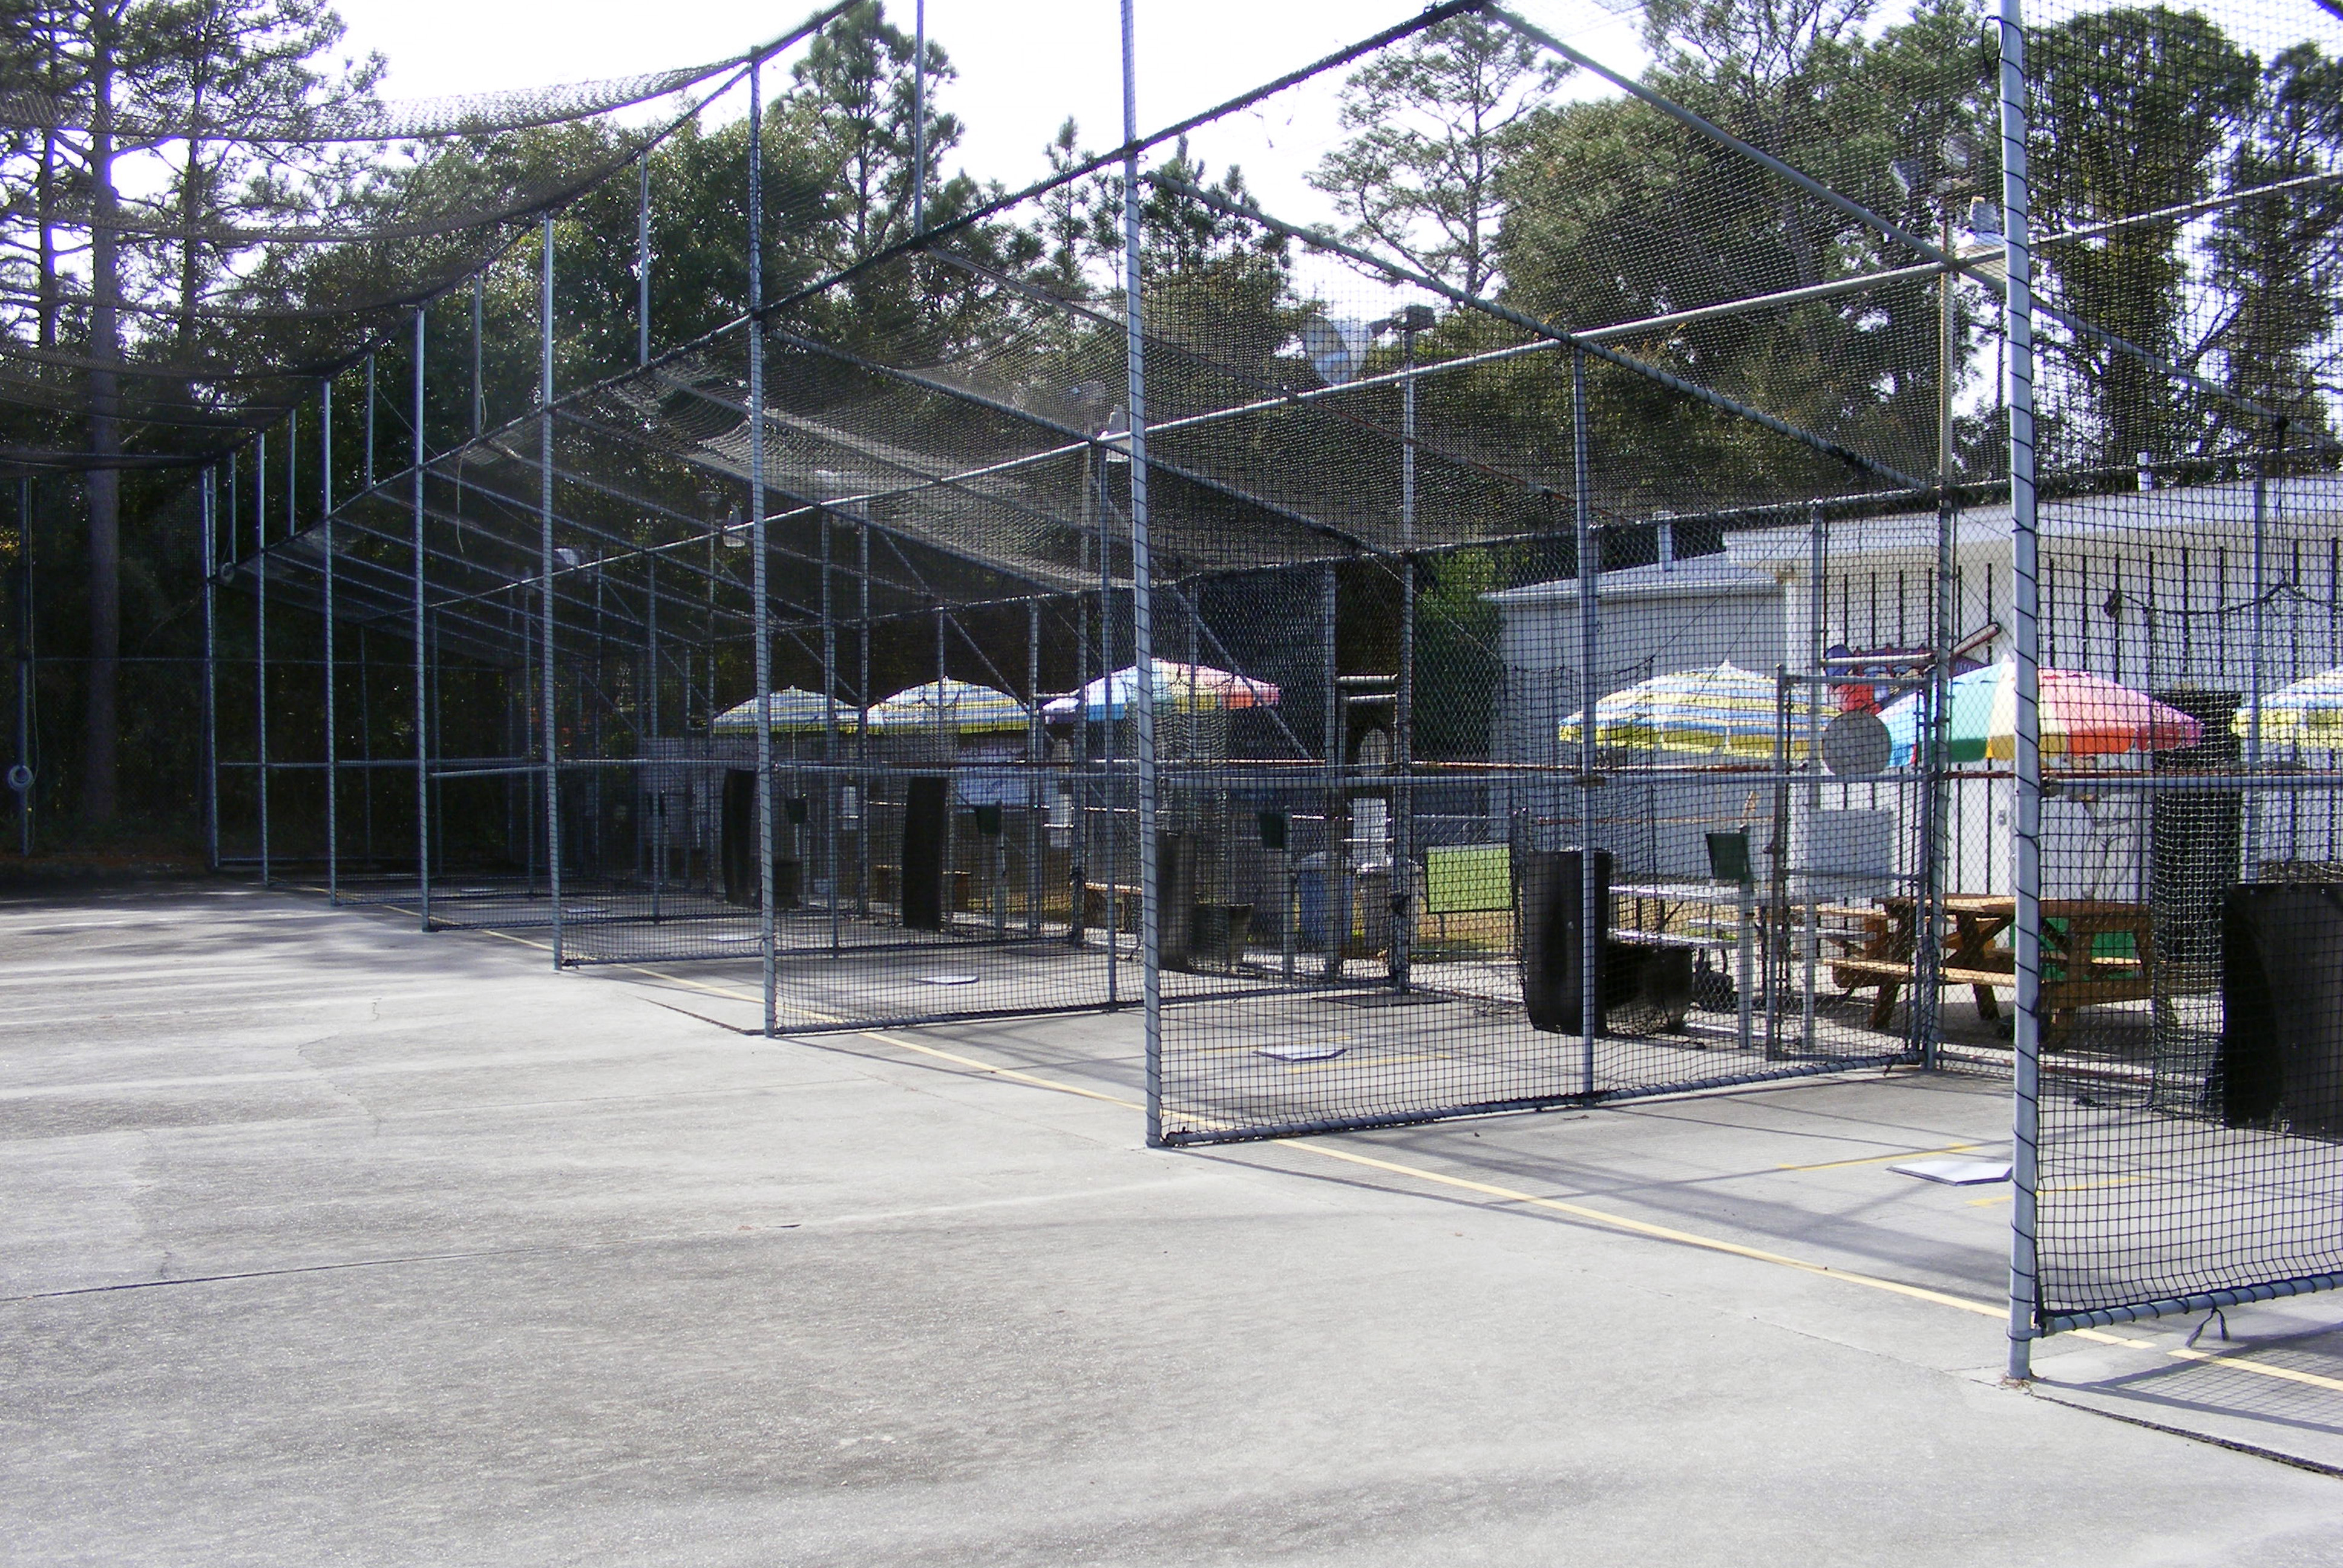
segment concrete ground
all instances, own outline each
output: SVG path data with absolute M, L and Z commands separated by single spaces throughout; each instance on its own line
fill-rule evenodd
M 1146 1151 L 1133 1110 L 1137 1021 L 1126 1013 L 767 1042 L 694 1018 L 704 986 L 628 970 L 554 976 L 538 950 L 488 933 L 419 935 L 397 915 L 226 885 L 151 885 L 0 900 L 0 1561 L 36 1563 L 2187 1563 L 2343 1564 L 2343 1480 L 2302 1464 L 2343 1465 L 2343 1301 L 2229 1313 L 2230 1344 L 2156 1324 L 2046 1346 L 2034 1392 L 2002 1387 L 1996 1302 L 2007 1210 L 1994 1190 L 1929 1186 L 1885 1169 L 1916 1150 L 2006 1149 L 1997 1086 L 1952 1078 L 1845 1079 L 1621 1108 L 1177 1153 Z

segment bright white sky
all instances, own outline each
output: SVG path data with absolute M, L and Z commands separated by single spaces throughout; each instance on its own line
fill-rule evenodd
M 786 0 L 779 5 L 703 0 L 650 7 L 631 0 L 337 0 L 352 54 L 378 49 L 390 63 L 383 96 L 406 99 L 590 80 L 723 58 L 784 32 L 813 9 L 813 0 Z M 967 131 L 945 166 L 1017 189 L 1046 174 L 1043 148 L 1070 113 L 1092 150 L 1121 140 L 1119 0 L 927 0 L 928 35 L 949 53 L 958 76 L 940 89 L 939 105 L 960 116 Z M 1417 13 L 1423 0 L 1138 0 L 1139 116 L 1143 135 L 1226 100 Z M 1234 160 L 1267 210 L 1300 222 L 1326 222 L 1333 215 L 1303 176 L 1339 139 L 1338 72 L 1196 138 L 1192 146 L 1215 176 Z M 1634 0 L 1527 0 L 1522 11 L 1559 35 L 1631 72 L 1644 64 Z M 1297 283 L 1327 299 L 1337 318 L 1383 314 L 1394 297 L 1332 259 L 1299 255 Z M 889 19 L 908 32 L 913 24 L 913 0 L 887 0 Z M 768 91 L 784 87 L 792 54 L 772 67 Z M 746 107 L 739 92 L 710 116 L 729 119 Z
M 408 98 L 593 79 L 720 58 L 786 30 L 812 6 L 700 0 L 648 7 L 637 0 L 339 0 L 352 50 L 379 49 L 391 64 L 385 96 Z M 1106 147 L 1121 138 L 1118 0 L 928 0 L 928 33 L 949 52 L 959 75 L 940 97 L 969 127 L 955 160 L 980 179 L 996 178 L 1013 188 L 1043 173 L 1042 147 L 1069 113 L 1079 120 L 1086 146 Z M 1423 0 L 1137 0 L 1141 131 L 1157 129 L 1416 13 Z M 1216 169 L 1233 152 L 1272 210 L 1319 209 L 1299 176 L 1338 136 L 1332 105 L 1333 83 L 1254 121 L 1245 134 L 1252 146 L 1198 146 Z M 1641 62 L 1631 22 L 1582 0 L 1555 0 L 1529 7 L 1540 21 L 1633 69 Z M 889 19 L 910 31 L 913 0 L 890 0 Z M 1264 136 L 1282 155 L 1265 157 Z

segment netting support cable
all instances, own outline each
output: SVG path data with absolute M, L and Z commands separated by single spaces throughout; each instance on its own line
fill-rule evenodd
M 1151 678 L 1153 642 L 1143 324 L 1143 249 L 1139 173 L 1133 0 L 1120 0 L 1124 156 L 1122 199 L 1131 539 L 1134 680 L 1132 706 L 1136 715 L 1139 866 L 1141 887 L 1141 948 L 1146 1082 L 1146 1139 L 1151 1147 L 1162 1145 L 1162 1023 L 1160 967 L 1161 890 L 1157 836 L 1157 768 L 1154 683 Z
M 761 327 L 763 213 L 762 55 L 749 61 L 747 188 L 749 319 L 748 348 L 754 697 L 762 703 L 771 689 L 771 648 L 768 587 L 764 332 Z M 773 764 L 771 726 L 759 722 L 755 737 L 763 1034 L 775 1034 L 779 1007 L 775 911 Z
M 1508 306 L 1468 293 L 1417 269 L 1403 266 L 1323 232 L 1276 219 L 1252 201 L 1233 202 L 1187 182 L 1157 173 L 1148 176 L 1151 183 L 1222 213 L 1249 221 L 1309 246 L 1344 258 L 1441 297 L 1454 305 L 1480 311 L 1564 347 L 1579 348 L 1604 361 L 1718 410 L 1749 421 L 1853 468 L 1911 489 L 1928 489 L 1928 484 L 1845 446 L 1604 345 L 1600 341 L 1555 326 Z
M 2031 275 L 2026 62 L 2022 0 L 2001 0 L 1997 26 L 2004 220 L 2007 276 L 2004 312 L 2012 537 L 2012 639 L 2015 668 L 2013 892 L 2012 945 L 2016 993 L 2013 1019 L 2012 1211 L 2007 1372 L 2012 1379 L 2027 1380 L 2039 1310 L 2038 1268 L 2041 811 L 2038 688 L 2038 598 Z
M 1595 668 L 1599 639 L 1600 542 L 1593 515 L 1584 348 L 1574 347 L 1571 359 L 1574 523 L 1578 574 L 1579 645 L 1577 709 L 1582 716 L 1578 756 L 1580 895 L 1579 1010 L 1582 1093 L 1591 1096 L 1595 1092 L 1596 1041 L 1602 1027 L 1601 967 L 1603 956 L 1603 880 L 1598 873 L 1593 829 L 1597 779 L 1594 765 L 1598 687 Z
M 338 764 L 336 689 L 336 578 L 332 511 L 332 380 L 327 377 L 320 382 L 320 464 L 323 508 L 319 525 L 324 547 L 320 561 L 323 634 L 323 714 L 326 801 L 327 874 L 329 907 L 339 903 Z

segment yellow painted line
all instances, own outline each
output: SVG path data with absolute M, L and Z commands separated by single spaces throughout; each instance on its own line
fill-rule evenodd
M 1973 1143 L 1966 1143 L 1934 1149 L 1910 1151 L 1877 1156 L 1851 1159 L 1808 1164 L 1780 1164 L 1774 1169 L 1782 1171 L 1818 1171 L 1889 1162 L 1934 1155 L 1973 1151 L 1982 1146 Z
M 1820 1263 L 1487 1183 L 1383 1160 L 1302 1138 L 1269 1140 L 1285 1148 L 1565 1215 L 1621 1231 L 1785 1268 L 2006 1322 L 2006 1307 Z M 971 1071 L 1143 1112 L 1142 1103 L 884 1034 L 862 1030 L 863 1038 L 966 1069 Z M 2242 1359 L 2244 1354 L 2208 1352 L 2183 1347 L 2163 1352 L 2174 1359 L 2224 1366 L 2271 1378 L 2343 1392 L 2343 1380 Z M 2154 1349 L 2153 1342 L 2086 1329 L 2069 1331 L 2069 1337 L 2138 1350 Z M 612 966 L 743 1000 L 759 1002 L 763 999 L 633 966 Z M 1920 1154 L 1965 1151 L 1976 1145 L 1960 1145 L 1940 1150 L 1781 1170 L 1819 1169 L 1916 1157 Z M 490 929 L 489 933 L 548 952 L 551 947 Z M 822 1021 L 844 1021 L 798 1008 Z
M 2100 1190 L 2133 1184 L 2150 1180 L 2144 1176 L 2134 1175 L 2089 1182 L 2053 1185 L 2041 1190 L 2046 1192 L 2066 1192 Z M 2014 1193 L 2005 1193 L 1988 1197 L 1967 1201 L 1967 1205 L 1976 1207 L 1993 1206 L 2014 1201 Z
M 910 1040 L 871 1031 L 863 1031 L 863 1038 L 967 1068 L 984 1075 L 1001 1078 L 1144 1112 L 1145 1105 L 1111 1094 L 1054 1081 L 1017 1070 L 1001 1067 Z
M 1282 1144 L 1337 1160 L 1456 1189 L 1473 1191 L 1508 1202 L 1556 1212 L 1634 1233 L 1791 1269 L 1997 1319 L 2006 1319 L 2006 1307 L 1976 1302 L 1945 1292 L 1873 1276 L 1614 1214 L 1563 1201 L 1383 1160 L 1303 1140 L 1283 1140 Z
M 2270 1378 L 2301 1383 L 2343 1393 L 2343 1380 L 2272 1364 L 2243 1360 L 2243 1353 L 2208 1352 L 2183 1347 L 2167 1352 L 2173 1358 L 2197 1362 L 2211 1363 L 2249 1372 Z

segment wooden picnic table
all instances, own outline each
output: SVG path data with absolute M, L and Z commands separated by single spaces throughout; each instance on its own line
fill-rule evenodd
M 2080 1007 L 2154 998 L 2156 964 L 2153 914 L 2147 904 L 2101 900 L 2043 900 L 2042 961 L 2060 972 L 2042 980 L 2039 1006 L 2049 1018 L 2048 1040 L 2062 1037 Z M 1914 898 L 1886 898 L 1869 909 L 1835 910 L 1829 912 L 1863 919 L 1846 940 L 1851 950 L 1829 960 L 1834 982 L 1845 990 L 1877 987 L 1871 1027 L 1885 1030 L 1900 990 L 1915 981 L 1919 905 Z M 2015 921 L 2015 898 L 1996 895 L 1950 895 L 1942 901 L 1951 922 L 1937 970 L 1940 984 L 1971 986 L 1981 1017 L 1990 1020 L 1999 1017 L 1996 989 L 2016 990 L 2015 951 L 1996 944 Z M 2105 955 L 2097 951 L 2100 936 L 2121 934 L 2130 939 L 2131 955 Z

